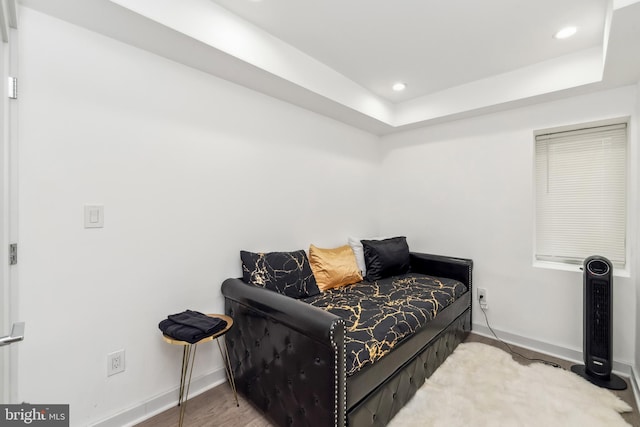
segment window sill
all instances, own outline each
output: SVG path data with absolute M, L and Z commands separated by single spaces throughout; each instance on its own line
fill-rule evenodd
M 533 268 L 541 268 L 545 269 L 565 271 L 574 272 L 582 274 L 583 273 L 582 266 L 573 264 L 560 263 L 545 261 L 533 261 Z M 613 277 L 631 278 L 630 271 L 626 268 L 615 268 L 614 266 L 613 273 Z

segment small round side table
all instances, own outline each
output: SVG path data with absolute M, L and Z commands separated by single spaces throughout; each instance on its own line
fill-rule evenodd
M 214 340 L 215 339 L 218 345 L 229 383 L 233 391 L 236 404 L 239 407 L 237 392 L 233 375 L 233 371 L 230 362 L 227 346 L 225 340 L 224 347 L 224 352 L 218 339 L 228 332 L 233 324 L 233 319 L 228 316 L 220 314 L 207 314 L 207 316 L 224 320 L 228 323 L 225 328 L 212 335 L 194 343 L 178 340 L 163 334 L 163 338 L 167 343 L 184 346 L 183 353 L 178 407 L 180 407 L 179 426 L 182 427 L 184 418 L 184 414 L 189 391 L 196 351 L 198 344 Z

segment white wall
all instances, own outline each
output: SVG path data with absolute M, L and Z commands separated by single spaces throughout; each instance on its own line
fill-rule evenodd
M 342 244 L 347 235 L 407 234 L 411 249 L 474 258 L 474 285 L 488 289 L 490 321 L 498 330 L 580 351 L 582 344 L 581 274 L 532 268 L 533 208 L 533 130 L 633 114 L 632 129 L 638 129 L 639 89 L 629 87 L 388 136 L 382 139 L 32 11 L 21 8 L 20 53 L 19 275 L 20 295 L 19 317 L 27 322 L 28 339 L 20 345 L 19 401 L 71 404 L 72 425 L 89 425 L 176 389 L 181 351 L 162 342 L 156 325 L 165 315 L 188 308 L 218 313 L 224 308 L 219 286 L 225 277 L 240 275 L 238 250 L 285 250 Z M 636 341 L 635 306 L 640 304 L 635 267 L 630 278 L 616 278 L 614 355 L 617 360 L 640 367 L 640 343 Z M 199 349 L 194 379 L 222 370 L 221 361 L 213 345 Z M 82 228 L 83 204 L 105 204 L 105 229 Z M 106 353 L 125 348 L 127 372 L 106 378 Z M 631 139 L 635 148 L 640 137 L 637 131 Z M 373 213 L 380 198 L 380 219 Z M 476 309 L 473 322 L 484 323 Z M 380 175 L 381 189 L 372 182 Z
M 573 351 L 582 351 L 582 274 L 577 272 L 533 268 L 534 204 L 533 161 L 534 130 L 625 116 L 636 116 L 636 87 L 632 86 L 445 124 L 383 137 L 381 231 L 383 235 L 402 234 L 408 236 L 410 247 L 415 250 L 472 258 L 474 262 L 474 286 L 486 288 L 491 326 L 498 330 Z M 637 280 L 636 268 L 632 268 L 632 278 L 615 277 L 614 285 L 614 360 L 632 365 L 636 347 L 635 307 Z M 473 316 L 474 325 L 485 325 L 482 313 L 476 309 Z M 638 135 L 631 131 L 632 151 L 637 152 Z M 632 238 L 632 253 L 636 253 L 636 238 Z M 632 205 L 632 224 L 638 214 Z M 633 193 L 638 189 L 634 178 L 631 183 Z M 637 121 L 634 117 L 630 129 L 636 129 Z M 638 165 L 633 163 L 634 174 Z
M 143 403 L 178 386 L 181 349 L 164 343 L 156 324 L 167 315 L 189 308 L 209 312 L 223 311 L 220 285 L 224 278 L 241 275 L 238 250 L 295 250 L 313 244 L 328 247 L 346 243 L 347 235 L 377 234 L 377 221 L 371 209 L 379 189 L 369 184 L 378 169 L 377 137 L 24 8 L 21 12 L 20 48 L 19 159 L 20 318 L 27 322 L 28 338 L 20 347 L 18 399 L 35 403 L 70 403 L 73 426 L 86 425 Z M 193 379 L 223 368 L 217 350 L 213 345 L 200 348 Z M 104 229 L 83 229 L 83 204 L 104 204 L 105 224 Z M 106 378 L 106 353 L 126 349 L 126 372 Z
M 636 381 L 640 381 L 640 360 L 640 326 L 638 326 L 636 330 L 635 367 L 634 371 L 636 375 Z M 639 80 L 636 90 L 636 124 L 635 131 L 637 140 L 640 141 L 640 82 Z M 640 313 L 637 312 L 640 310 L 640 275 L 636 275 L 636 325 L 640 325 Z M 636 265 L 640 267 L 640 243 L 636 243 Z M 640 242 L 640 224 L 636 224 L 636 228 L 637 238 L 636 242 Z M 640 149 L 639 149 L 636 156 L 637 164 L 640 165 Z M 640 204 L 640 185 L 638 185 L 637 199 Z M 640 395 L 636 398 L 640 400 Z

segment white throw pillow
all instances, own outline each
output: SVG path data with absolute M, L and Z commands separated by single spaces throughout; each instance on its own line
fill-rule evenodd
M 361 271 L 363 277 L 366 277 L 366 266 L 364 256 L 364 250 L 362 245 L 361 240 L 383 240 L 389 237 L 366 237 L 364 238 L 348 237 L 348 244 L 352 249 L 355 255 L 356 261 L 358 267 Z

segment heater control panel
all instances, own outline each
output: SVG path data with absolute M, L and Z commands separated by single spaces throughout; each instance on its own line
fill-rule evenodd
M 595 259 L 597 260 L 592 260 L 587 264 L 587 268 L 589 272 L 590 273 L 597 276 L 607 275 L 609 271 L 609 267 L 606 262 L 599 260 Z

